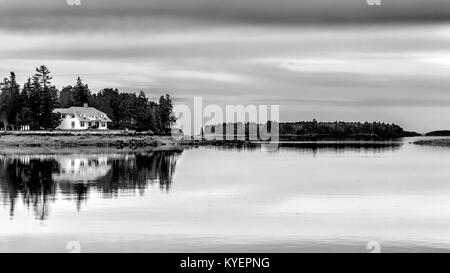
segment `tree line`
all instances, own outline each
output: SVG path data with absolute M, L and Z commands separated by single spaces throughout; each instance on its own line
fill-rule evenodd
M 346 122 L 342 121 L 328 122 L 319 122 L 315 119 L 311 121 L 285 122 L 277 123 L 279 135 L 280 139 L 314 139 L 337 138 L 369 138 L 373 139 L 382 138 L 394 138 L 420 135 L 414 132 L 410 132 L 406 131 L 398 125 L 381 122 Z M 201 132 L 202 136 L 206 132 L 214 134 L 218 133 L 235 135 L 239 134 L 237 128 L 242 128 L 246 136 L 255 132 L 260 132 L 260 127 L 270 133 L 271 123 L 264 124 L 246 123 L 227 123 L 212 125 L 208 125 L 203 128 Z
M 280 135 L 325 135 L 338 137 L 367 136 L 390 138 L 401 137 L 406 136 L 407 132 L 397 124 L 390 124 L 383 122 L 345 122 L 341 121 L 329 122 L 319 122 L 314 119 L 313 121 L 293 122 L 280 124 Z
M 92 93 L 87 85 L 79 77 L 74 85 L 65 86 L 59 91 L 52 83 L 51 71 L 43 65 L 36 68 L 35 74 L 31 77 L 21 86 L 17 83 L 15 72 L 11 72 L 8 78 L 4 78 L 0 85 L 0 123 L 3 123 L 4 128 L 17 129 L 23 126 L 29 126 L 31 130 L 53 130 L 61 123 L 61 116 L 52 111 L 56 108 L 81 107 L 86 103 L 107 114 L 112 121 L 108 128 L 121 130 L 126 129 L 141 131 L 151 131 L 164 134 L 169 132 L 171 127 L 176 122 L 171 97 L 167 94 L 160 97 L 158 101 L 151 101 L 142 90 L 139 94 L 121 92 L 117 89 L 106 88 L 97 93 Z

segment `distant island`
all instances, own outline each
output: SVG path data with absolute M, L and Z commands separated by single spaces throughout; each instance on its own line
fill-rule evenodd
M 420 136 L 422 134 L 407 131 L 395 124 L 389 124 L 382 122 L 346 122 L 342 121 L 328 122 L 319 122 L 315 119 L 311 121 L 288 122 L 278 123 L 279 129 L 279 140 L 316 140 L 339 139 L 377 140 L 401 138 L 402 137 Z M 245 137 L 249 137 L 250 128 L 254 125 L 257 129 L 253 131 L 259 131 L 260 126 L 268 127 L 268 132 L 270 132 L 271 123 L 269 121 L 269 125 L 265 124 L 247 123 L 228 123 L 213 125 L 209 125 L 204 127 L 202 132 L 216 134 L 219 132 L 230 135 L 238 135 L 238 126 L 245 125 Z M 222 130 L 217 129 L 223 126 Z
M 381 122 L 346 122 L 342 121 L 328 122 L 320 122 L 313 120 L 314 121 L 309 121 L 285 123 L 280 123 L 280 138 L 284 139 L 294 137 L 300 137 L 324 139 L 331 138 L 345 138 L 368 139 L 389 139 L 414 136 L 419 136 L 419 133 L 406 131 L 398 125 Z
M 450 139 L 422 139 L 424 140 L 420 140 L 413 142 L 413 144 L 425 146 L 445 147 L 450 147 Z
M 425 146 L 446 147 L 450 147 L 450 138 L 434 138 L 432 139 L 424 139 L 413 142 L 414 144 L 419 145 Z M 450 135 L 450 130 L 440 130 L 436 131 L 433 131 L 425 134 L 425 136 L 430 137 L 449 137 Z
M 433 131 L 425 134 L 425 136 L 450 136 L 450 130 L 441 130 L 437 131 Z

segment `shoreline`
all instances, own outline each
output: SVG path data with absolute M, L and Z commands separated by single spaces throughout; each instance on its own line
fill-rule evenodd
M 132 151 L 138 150 L 167 151 L 179 151 L 183 149 L 178 142 L 169 136 L 165 136 L 130 134 L 69 134 L 65 133 L 55 134 L 48 134 L 47 132 L 40 134 L 4 133 L 0 134 L 0 147 L 1 153 L 16 150 L 19 148 L 27 150 L 56 150 L 54 151 L 63 150 L 78 149 L 91 150 L 95 147 L 95 150 Z
M 29 151 L 39 151 L 46 150 L 58 153 L 75 149 L 82 150 L 89 152 L 90 150 L 111 152 L 144 150 L 149 151 L 181 151 L 186 148 L 200 146 L 234 146 L 255 145 L 256 141 L 242 140 L 210 140 L 197 138 L 176 140 L 171 136 L 153 135 L 146 133 L 137 133 L 132 131 L 35 131 L 13 131 L 11 132 L 0 132 L 0 153 L 17 153 L 17 147 Z M 385 139 L 353 137 L 332 138 L 328 137 L 323 138 L 315 136 L 315 137 L 300 136 L 292 137 L 286 138 L 280 137 L 280 142 L 287 141 L 297 141 L 301 142 L 308 141 L 318 142 L 327 141 L 340 141 L 359 142 L 363 141 L 374 142 L 387 142 L 398 139 Z M 450 138 L 446 139 L 425 139 L 412 142 L 413 144 L 427 146 L 450 147 Z

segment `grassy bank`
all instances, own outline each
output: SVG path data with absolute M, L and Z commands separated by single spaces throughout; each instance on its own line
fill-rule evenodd
M 5 150 L 8 148 L 26 147 L 31 148 L 87 148 L 91 147 L 125 149 L 132 149 L 149 148 L 161 150 L 177 150 L 181 149 L 177 142 L 168 136 L 131 135 L 117 134 L 31 134 L 9 133 L 9 134 L 0 134 L 0 149 Z
M 52 152 L 57 152 L 67 150 L 73 151 L 74 148 L 88 152 L 94 147 L 96 152 L 100 150 L 107 151 L 113 149 L 129 150 L 144 149 L 148 150 L 173 151 L 178 151 L 183 149 L 183 147 L 198 146 L 229 146 L 244 145 L 247 141 L 231 140 L 214 140 L 210 141 L 206 140 L 186 138 L 182 140 L 176 140 L 170 136 L 165 136 L 151 135 L 144 133 L 137 133 L 133 131 L 115 131 L 111 130 L 105 131 L 60 131 L 13 131 L 0 133 L 0 148 L 2 153 L 9 151 L 13 153 L 23 150 L 30 151 L 38 151 L 47 150 Z

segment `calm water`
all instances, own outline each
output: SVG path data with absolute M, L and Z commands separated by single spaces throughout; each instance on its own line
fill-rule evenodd
M 398 142 L 382 143 L 283 143 L 278 151 L 267 151 L 264 146 L 237 148 L 200 147 L 185 150 L 181 153 L 155 152 L 122 153 L 118 151 L 102 152 L 51 154 L 38 153 L 0 156 L 0 251 L 69 252 L 75 244 L 83 252 L 99 251 L 150 252 L 200 252 L 209 251 L 256 252 L 349 251 L 370 252 L 366 249 L 368 242 L 375 241 L 383 251 L 450 251 L 450 149 L 417 146 L 408 143 L 414 139 L 406 139 Z

